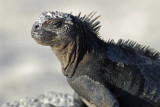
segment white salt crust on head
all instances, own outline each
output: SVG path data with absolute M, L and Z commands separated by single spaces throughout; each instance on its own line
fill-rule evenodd
M 48 11 L 49 12 L 43 12 L 36 21 L 38 23 L 41 25 L 45 22 L 49 20 L 56 19 L 63 19 L 65 22 L 66 23 L 72 24 L 72 17 L 71 19 L 70 14 L 65 13 L 61 12 L 57 12 L 56 10 L 56 12 L 52 12 Z

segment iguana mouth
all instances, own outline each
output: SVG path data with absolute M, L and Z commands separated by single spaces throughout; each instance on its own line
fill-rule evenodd
M 43 37 L 37 37 L 39 38 L 34 38 L 35 41 L 39 44 L 48 46 L 49 45 L 53 44 L 51 40 L 49 38 Z

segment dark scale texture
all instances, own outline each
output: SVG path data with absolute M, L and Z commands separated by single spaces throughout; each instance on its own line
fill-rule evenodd
M 96 82 L 98 82 L 103 85 L 107 88 L 109 88 L 119 101 L 123 102 L 120 106 L 128 105 L 133 106 L 141 103 L 143 99 L 139 98 L 138 97 L 139 95 L 140 97 L 143 91 L 144 79 L 142 75 L 136 66 L 133 66 L 127 65 L 124 67 L 117 66 L 117 63 L 113 62 L 106 58 L 102 60 L 95 57 L 96 58 L 91 58 L 91 60 L 84 64 L 80 64 L 75 74 L 72 78 L 77 78 L 82 75 L 86 75 L 91 78 Z

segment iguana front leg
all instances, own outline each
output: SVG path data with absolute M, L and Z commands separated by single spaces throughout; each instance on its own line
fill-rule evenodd
M 74 96 L 74 103 L 73 101 L 74 105 L 73 107 L 88 107 L 81 99 L 75 91 Z
M 110 90 L 105 87 L 98 82 L 93 80 L 89 77 L 87 75 L 83 75 L 75 79 L 69 79 L 68 77 L 68 81 L 71 86 L 78 94 L 82 100 L 86 104 L 90 107 L 119 107 L 119 104 L 117 100 Z

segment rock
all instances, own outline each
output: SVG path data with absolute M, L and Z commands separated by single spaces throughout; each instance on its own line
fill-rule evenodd
M 15 101 L 12 103 L 7 103 L 2 105 L 2 107 L 72 107 L 73 105 L 73 96 L 69 94 L 65 94 L 52 92 L 48 92 L 48 93 L 43 94 L 37 97 L 27 97 L 23 99 L 17 100 L 19 101 Z

